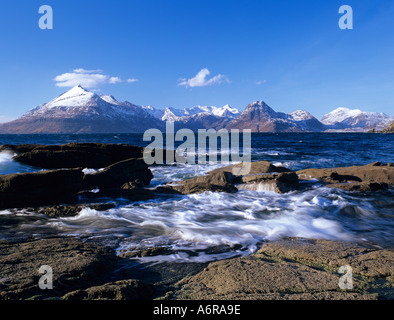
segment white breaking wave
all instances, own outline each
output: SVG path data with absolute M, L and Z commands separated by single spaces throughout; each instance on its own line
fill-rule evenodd
M 136 203 L 102 212 L 91 209 L 83 209 L 78 216 L 51 220 L 50 225 L 65 235 L 73 235 L 86 236 L 90 234 L 97 238 L 116 240 L 118 253 L 138 250 L 149 247 L 165 247 L 169 253 L 141 258 L 141 262 L 186 261 L 203 262 L 226 258 L 237 255 L 246 255 L 256 250 L 260 241 L 275 240 L 288 236 L 295 237 L 352 240 L 353 236 L 345 231 L 339 222 L 333 219 L 329 213 L 333 206 L 337 206 L 344 201 L 332 193 L 327 197 L 327 190 L 315 189 L 307 193 L 277 194 L 246 190 L 240 190 L 237 194 L 217 193 L 208 192 L 200 194 Z M 229 248 L 220 252 L 209 253 L 209 247 L 225 246 Z
M 9 162 L 12 161 L 13 156 L 15 156 L 15 154 L 11 152 L 7 151 L 3 151 L 1 152 L 0 153 L 0 164 L 5 162 Z

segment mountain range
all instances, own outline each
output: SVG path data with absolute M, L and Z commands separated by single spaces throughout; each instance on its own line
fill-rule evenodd
M 391 124 L 394 118 L 383 113 L 371 112 L 366 112 L 356 109 L 338 108 L 323 116 L 320 121 L 308 112 L 303 110 L 297 110 L 288 114 L 281 112 L 276 112 L 263 101 L 256 101 L 250 104 L 241 112 L 237 109 L 226 105 L 222 107 L 208 106 L 197 106 L 181 109 L 170 108 L 158 109 L 151 106 L 138 106 L 127 101 L 120 102 L 110 95 L 99 95 L 89 91 L 78 85 L 49 102 L 35 107 L 16 120 L 0 124 L 0 133 L 7 134 L 38 133 L 140 133 L 152 128 L 164 130 L 166 121 L 174 122 L 175 129 L 188 128 L 194 131 L 201 129 L 250 129 L 254 132 L 313 132 L 334 131 L 365 132 L 372 129 L 382 130 Z

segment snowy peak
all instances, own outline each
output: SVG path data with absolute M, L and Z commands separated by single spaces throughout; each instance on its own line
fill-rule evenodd
M 304 110 L 296 110 L 296 111 L 289 113 L 289 118 L 295 121 L 304 121 L 314 119 L 316 118 L 308 112 Z
M 349 129 L 357 131 L 365 131 L 371 129 L 375 129 L 380 130 L 390 124 L 390 122 L 394 120 L 394 117 L 389 116 L 383 113 L 372 112 L 368 112 L 362 111 L 358 109 L 350 109 L 341 107 L 336 109 L 329 113 L 323 116 L 321 122 L 332 129 Z
M 49 102 L 35 108 L 26 113 L 22 118 L 29 119 L 45 118 L 48 119 L 97 119 L 101 118 L 114 120 L 117 119 L 122 121 L 131 117 L 136 117 L 151 118 L 155 121 L 157 120 L 142 108 L 134 105 L 128 102 L 119 102 L 111 95 L 103 95 L 99 96 L 94 93 L 89 91 L 78 85 Z
M 277 119 L 275 118 L 282 119 L 286 119 L 289 117 L 284 113 L 275 111 L 270 107 L 263 101 L 256 101 L 248 105 L 243 113 L 251 113 L 258 117 L 270 118 Z
M 342 122 L 343 121 L 348 118 L 353 118 L 358 116 L 363 113 L 361 110 L 357 109 L 352 109 L 341 107 L 338 108 L 323 116 L 322 120 L 321 121 L 322 123 L 327 125 L 331 125 Z
M 165 109 L 156 109 L 150 106 L 143 106 L 144 109 L 152 115 L 161 120 L 166 121 L 186 121 L 195 116 L 214 116 L 222 118 L 234 119 L 240 114 L 239 110 L 235 108 L 231 108 L 228 104 L 222 107 L 208 106 L 196 106 L 182 109 L 178 109 L 170 107 L 168 107 Z
M 96 102 L 99 96 L 83 88 L 82 86 L 78 85 L 49 102 L 43 105 L 47 108 L 52 108 L 56 107 L 63 106 L 75 107 L 82 106 Z
M 237 117 L 240 113 L 238 109 L 234 108 L 231 108 L 227 103 L 226 105 L 220 108 L 212 107 L 212 114 L 213 114 L 219 117 L 226 117 L 233 118 Z
M 116 105 L 121 105 L 123 104 L 119 102 L 111 95 L 101 95 L 100 98 L 105 101 L 111 104 Z
M 164 111 L 163 115 L 161 119 L 161 120 L 165 121 L 169 121 L 171 122 L 180 120 L 184 114 L 181 110 L 176 109 L 169 107 L 167 107 Z

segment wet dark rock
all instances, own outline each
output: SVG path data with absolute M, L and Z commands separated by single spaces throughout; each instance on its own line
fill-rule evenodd
M 326 186 L 328 187 L 340 189 L 347 191 L 371 192 L 373 191 L 386 190 L 388 189 L 388 184 L 386 183 L 370 182 L 353 182 L 349 183 L 341 183 L 327 184 Z
M 139 179 L 135 179 L 134 181 L 130 181 L 125 183 L 121 186 L 121 189 L 128 190 L 130 190 L 138 188 L 142 188 L 144 187 L 144 183 Z
M 121 253 L 119 257 L 125 258 L 129 258 L 144 257 L 148 256 L 167 255 L 171 254 L 176 253 L 176 252 L 166 247 L 147 247 L 149 248 L 136 249 L 132 250 L 130 249 Z
M 82 187 L 83 174 L 81 169 L 71 169 L 67 170 L 53 170 L 28 173 L 11 174 L 5 175 L 0 175 L 0 208 L 15 208 L 46 205 L 62 203 L 71 203 L 77 200 L 76 194 Z
M 121 189 L 124 184 L 130 182 L 141 185 L 149 185 L 151 180 L 153 177 L 152 173 L 148 166 L 143 159 L 128 159 L 112 164 L 99 172 L 92 174 L 88 174 L 84 176 L 83 181 L 84 186 L 86 190 L 97 188 L 117 188 Z
M 7 151 L 5 150 L 11 151 L 18 154 L 23 153 L 29 152 L 33 150 L 35 148 L 41 146 L 37 144 L 23 144 L 17 145 L 5 144 L 0 146 L 0 152 L 3 151 Z
M 50 217 L 66 217 L 75 216 L 79 214 L 83 208 L 88 208 L 99 211 L 105 211 L 116 207 L 116 203 L 98 203 L 96 204 L 87 204 L 65 205 L 58 205 L 38 208 L 37 212 L 44 214 Z
M 62 145 L 5 145 L 1 147 L 5 150 L 10 150 L 19 153 L 13 158 L 18 162 L 40 168 L 50 169 L 71 168 L 81 167 L 84 168 L 92 168 L 96 169 L 103 168 L 120 161 L 132 158 L 142 158 L 143 148 L 141 147 L 124 144 L 85 143 L 69 143 Z
M 147 189 L 143 188 L 125 189 L 119 188 L 103 188 L 105 189 L 100 189 L 100 191 L 99 192 L 94 194 L 93 196 L 97 198 L 105 197 L 116 198 L 121 198 L 126 199 L 132 201 L 144 201 L 148 200 L 153 199 L 157 196 L 154 190 Z

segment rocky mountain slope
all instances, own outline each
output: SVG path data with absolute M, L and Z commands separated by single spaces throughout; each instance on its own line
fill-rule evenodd
M 8 123 L 0 124 L 0 133 L 7 134 L 36 133 L 141 133 L 151 128 L 165 130 L 165 122 L 174 122 L 175 130 L 186 128 L 196 131 L 200 129 L 249 129 L 253 132 L 309 132 L 336 131 L 366 132 L 372 129 L 378 131 L 387 128 L 394 118 L 385 114 L 374 112 L 366 112 L 356 109 L 338 108 L 327 114 L 320 121 L 308 112 L 303 110 L 297 110 L 288 114 L 281 112 L 277 112 L 262 101 L 256 101 L 248 105 L 243 112 L 226 105 L 222 107 L 208 106 L 197 106 L 181 109 L 169 107 L 162 109 L 157 109 L 151 106 L 138 106 L 127 101 L 120 102 L 110 95 L 98 95 L 79 86 L 76 86 L 51 101 L 38 106 L 29 111 L 21 117 Z
M 229 122 L 226 127 L 228 129 L 250 129 L 254 132 L 293 132 L 312 131 L 316 131 L 315 127 L 323 128 L 323 125 L 319 124 L 318 120 L 305 111 L 299 110 L 290 115 L 280 112 L 276 112 L 263 101 L 257 101 L 248 105 L 242 113 L 235 119 Z
M 394 120 L 390 125 L 381 131 L 383 133 L 394 133 Z

